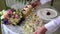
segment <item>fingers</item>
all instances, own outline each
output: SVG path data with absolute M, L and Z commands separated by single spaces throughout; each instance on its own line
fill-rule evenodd
M 37 34 L 37 31 L 35 31 L 34 34 Z
M 34 32 L 34 34 L 37 34 L 37 32 Z

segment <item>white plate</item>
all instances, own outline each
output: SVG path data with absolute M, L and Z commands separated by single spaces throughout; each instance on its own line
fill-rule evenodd
M 44 8 L 42 9 L 41 9 L 37 11 L 37 15 L 38 17 L 43 19 L 46 20 L 51 20 L 55 18 L 58 14 L 56 10 L 54 9 L 48 8 Z M 47 15 L 47 12 L 50 12 L 50 15 Z

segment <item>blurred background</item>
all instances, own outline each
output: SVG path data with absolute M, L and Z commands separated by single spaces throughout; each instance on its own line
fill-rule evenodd
M 28 2 L 33 1 L 35 0 L 23 0 L 25 1 L 21 0 L 0 0 L 0 11 L 4 9 L 7 9 L 11 7 L 11 8 L 15 8 L 18 9 L 23 8 Z M 55 0 L 51 2 L 46 5 L 47 6 L 48 5 L 53 6 L 60 14 L 60 0 Z M 1 31 L 1 27 L 0 29 L 0 34 L 2 34 Z M 58 28 L 59 31 L 57 33 L 59 32 L 60 32 L 60 28 L 59 30 Z M 18 7 L 19 5 L 20 7 Z M 21 7 L 22 5 L 23 7 Z M 1 26 L 1 22 L 0 25 Z M 55 34 L 56 34 L 56 33 L 55 33 Z

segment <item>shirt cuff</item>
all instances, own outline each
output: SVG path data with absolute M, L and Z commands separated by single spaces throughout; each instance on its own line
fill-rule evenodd
M 56 27 L 60 27 L 60 16 L 59 16 L 56 18 L 44 25 L 48 31 L 55 29 Z
M 52 0 L 40 0 L 40 2 L 42 5 Z
M 49 22 L 50 23 L 43 25 L 46 27 L 47 31 L 51 31 L 55 29 L 57 27 L 59 27 L 53 22 L 55 21 L 53 21 Z

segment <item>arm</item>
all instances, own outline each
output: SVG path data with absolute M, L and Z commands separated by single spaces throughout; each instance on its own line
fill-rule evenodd
M 38 29 L 37 30 L 37 31 L 33 33 L 35 34 L 45 34 L 46 31 L 53 31 L 56 27 L 60 27 L 60 16 L 55 19 L 46 24 Z
M 34 34 L 46 34 L 44 33 L 48 30 L 44 27 L 46 26 L 43 26 L 39 28 L 38 27 L 37 31 L 34 32 Z
M 43 5 L 52 0 L 36 0 L 36 1 L 32 3 L 32 6 L 33 8 L 37 6 L 38 5 Z
M 47 3 L 48 2 L 52 0 L 40 0 L 40 2 L 42 5 Z

